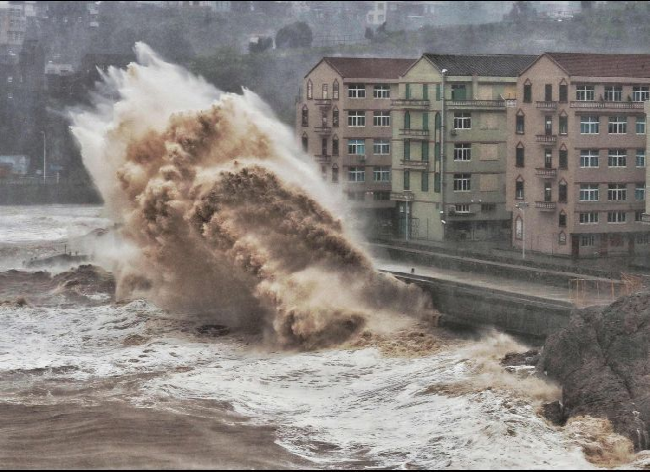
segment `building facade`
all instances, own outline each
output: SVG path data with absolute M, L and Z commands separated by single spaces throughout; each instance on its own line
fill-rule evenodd
M 373 232 L 380 231 L 392 221 L 394 203 L 390 200 L 391 184 L 391 138 L 392 134 L 391 101 L 397 94 L 397 79 L 414 60 L 408 59 L 361 58 L 326 57 L 321 60 L 304 78 L 297 105 L 296 133 L 304 151 L 313 157 L 319 165 L 323 178 L 341 187 L 353 207 L 365 216 L 365 221 L 379 228 L 365 228 Z
M 518 72 L 534 60 L 536 56 L 504 55 L 443 55 L 425 54 L 406 71 L 399 81 L 399 97 L 393 101 L 393 189 L 391 197 L 396 202 L 399 235 L 405 239 L 448 240 L 482 240 L 496 238 L 509 240 L 510 216 L 505 204 L 506 140 L 506 106 L 515 99 Z
M 513 212 L 512 234 L 514 246 L 544 253 L 577 256 L 632 254 L 646 250 L 650 233 L 642 223 L 646 197 L 646 115 L 643 102 L 650 98 L 650 55 L 620 55 L 549 53 L 542 55 L 528 68 L 521 73 L 517 82 L 517 106 L 508 110 L 508 155 L 506 200 L 508 209 Z

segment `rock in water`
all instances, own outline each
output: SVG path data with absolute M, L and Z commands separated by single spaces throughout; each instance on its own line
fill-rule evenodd
M 606 308 L 595 307 L 574 311 L 568 326 L 561 331 L 549 337 L 545 345 L 537 368 L 563 386 L 563 412 L 565 420 L 571 417 L 584 416 L 600 417 L 609 419 L 617 433 L 627 436 L 633 442 L 637 450 L 650 448 L 650 294 L 644 293 L 621 298 Z

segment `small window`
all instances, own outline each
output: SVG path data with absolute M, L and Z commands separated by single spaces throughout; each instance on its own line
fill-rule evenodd
M 333 92 L 332 92 L 334 101 L 339 99 L 339 84 L 338 80 L 335 80 L 333 84 Z
M 428 177 L 428 172 L 424 171 L 422 172 L 421 173 L 421 191 L 424 192 L 428 192 L 429 188 Z
M 568 85 L 566 84 L 560 84 L 559 89 L 559 102 L 564 103 L 568 102 Z
M 373 180 L 376 182 L 391 182 L 391 166 L 375 166 L 373 170 Z
M 373 91 L 373 97 L 376 99 L 389 99 L 390 97 L 390 85 L 375 85 Z
M 634 86 L 633 89 L 633 101 L 638 102 L 646 101 L 650 99 L 650 87 L 646 86 Z
M 566 213 L 563 213 L 563 212 L 559 214 L 558 222 L 558 226 L 561 227 L 566 227 L 567 225 L 567 217 Z
M 581 201 L 599 201 L 599 188 L 598 184 L 580 184 L 579 199 Z
M 459 143 L 454 145 L 454 161 L 471 161 L 471 143 Z
M 626 167 L 626 155 L 627 153 L 625 149 L 610 149 L 608 155 L 608 167 Z
M 337 136 L 334 136 L 332 142 L 332 155 L 335 156 L 339 156 L 339 140 Z
M 644 116 L 637 116 L 636 119 L 636 134 L 646 134 L 646 117 Z
M 560 149 L 559 152 L 559 168 L 564 170 L 569 168 L 568 167 L 568 153 L 567 149 Z
M 339 127 L 339 112 L 338 108 L 334 108 L 333 113 L 332 122 L 332 126 L 335 127 Z
M 365 127 L 365 111 L 348 111 L 348 127 Z
M 516 118 L 516 133 L 519 134 L 524 134 L 525 121 L 525 117 L 522 115 L 517 115 Z
M 454 113 L 454 120 L 453 124 L 455 129 L 471 129 L 471 113 Z
M 645 184 L 643 183 L 637 183 L 635 186 L 635 200 L 640 201 L 644 201 L 645 199 Z
M 363 84 L 349 84 L 348 87 L 348 98 L 360 99 L 361 98 L 366 98 L 366 92 L 365 85 Z
M 405 170 L 404 172 L 403 179 L 403 184 L 404 190 L 410 190 L 410 172 L 409 170 Z
M 559 119 L 559 131 L 560 135 L 567 135 L 568 133 L 568 117 L 566 116 L 560 116 Z
M 373 126 L 378 127 L 390 127 L 390 111 L 374 111 L 373 114 Z
M 517 182 L 516 180 L 515 193 L 515 199 L 518 200 L 523 200 L 524 198 L 524 182 L 519 180 Z
M 595 246 L 595 239 L 596 241 L 595 235 L 581 235 L 580 240 L 580 245 L 583 247 L 591 247 Z
M 471 174 L 454 174 L 453 181 L 454 187 L 454 191 L 462 192 L 471 191 Z
M 516 149 L 516 167 L 524 167 L 525 151 L 523 145 L 519 145 Z
M 309 100 L 313 99 L 313 84 L 311 80 L 308 80 L 307 85 L 307 99 Z
M 338 183 L 339 181 L 339 170 L 338 165 L 334 164 L 332 167 L 332 182 L 334 183 Z
M 613 134 L 625 134 L 627 131 L 627 117 L 623 116 L 610 116 L 609 119 L 608 129 L 608 133 Z
M 605 89 L 605 95 L 604 97 L 605 101 L 621 101 L 622 99 L 622 86 L 606 86 Z
M 625 223 L 626 221 L 626 212 L 624 211 L 609 211 L 608 213 L 607 222 L 610 223 Z
M 581 225 L 590 224 L 597 224 L 599 220 L 599 213 L 597 212 L 581 212 L 579 215 L 579 222 Z
M 581 134 L 599 134 L 599 116 L 581 116 L 580 129 Z
M 637 149 L 636 152 L 636 167 L 645 167 L 646 165 L 645 153 L 645 149 Z
M 303 134 L 302 139 L 302 146 L 303 152 L 307 153 L 308 151 L 308 138 L 306 134 Z
M 599 151 L 596 149 L 592 150 L 580 150 L 580 168 L 599 168 Z
M 523 95 L 523 102 L 526 103 L 531 103 L 532 101 L 532 84 L 524 84 Z
M 378 155 L 386 155 L 390 154 L 390 139 L 374 139 L 373 144 L 373 154 Z
M 626 184 L 608 184 L 608 201 L 624 201 L 628 199 L 626 197 L 627 193 L 627 188 Z
M 560 183 L 559 188 L 558 201 L 561 203 L 567 203 L 567 198 L 568 194 L 567 189 L 567 184 L 565 183 Z
M 595 101 L 595 87 L 592 85 L 581 85 L 576 87 L 576 101 Z
M 365 156 L 365 140 L 361 139 L 348 139 L 348 154 L 353 155 L 360 155 Z
M 348 172 L 348 181 L 350 182 L 354 182 L 358 183 L 365 182 L 365 168 L 363 167 L 349 167 Z
M 308 127 L 309 125 L 309 113 L 308 108 L 305 104 L 302 109 L 301 120 L 302 127 Z

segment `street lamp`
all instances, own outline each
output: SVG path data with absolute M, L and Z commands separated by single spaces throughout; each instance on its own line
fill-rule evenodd
M 525 209 L 529 206 L 528 202 L 519 202 L 515 204 L 515 208 L 519 209 L 522 215 L 522 259 L 526 260 L 525 259 Z

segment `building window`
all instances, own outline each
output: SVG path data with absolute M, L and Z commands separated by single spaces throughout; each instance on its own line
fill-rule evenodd
M 626 167 L 626 149 L 610 149 L 608 156 L 608 167 Z
M 339 84 L 338 80 L 335 80 L 333 84 L 333 98 L 334 100 L 338 100 L 339 98 Z
M 332 167 L 332 182 L 334 183 L 338 183 L 339 181 L 339 169 L 337 165 L 335 163 Z
M 627 191 L 626 184 L 608 184 L 608 201 L 625 201 L 626 199 Z
M 422 173 L 421 171 L 421 191 L 424 192 L 428 192 L 429 188 L 428 176 L 428 172 L 423 171 Z
M 334 136 L 332 142 L 332 155 L 335 156 L 339 156 L 339 140 L 337 136 Z
M 577 86 L 576 91 L 576 101 L 594 101 L 595 97 L 595 87 L 592 85 L 583 85 L 581 86 Z
M 390 191 L 374 191 L 373 194 L 373 199 L 379 201 L 385 201 L 390 200 Z
M 454 129 L 471 129 L 471 113 L 454 113 Z
M 566 213 L 560 213 L 559 215 L 558 222 L 558 226 L 561 227 L 566 227 L 567 223 L 567 217 Z
M 524 182 L 522 181 L 516 181 L 515 195 L 515 199 L 518 200 L 523 200 L 524 198 Z
M 309 116 L 308 109 L 306 105 L 304 105 L 302 109 L 302 113 L 301 118 L 302 127 L 308 127 L 309 125 Z
M 636 134 L 646 134 L 646 117 L 637 116 L 636 119 Z
M 591 247 L 595 246 L 595 235 L 581 235 L 580 240 L 580 245 L 583 247 Z
M 580 184 L 579 199 L 581 201 L 599 201 L 599 188 L 598 184 Z
M 373 125 L 377 127 L 390 127 L 390 111 L 375 111 L 373 114 Z
M 650 99 L 650 87 L 646 86 L 637 86 L 633 87 L 633 101 L 638 102 L 646 101 Z
M 524 134 L 525 124 L 525 119 L 524 115 L 517 115 L 516 118 L 516 133 L 519 134 Z
M 451 100 L 466 100 L 467 95 L 466 92 L 466 86 L 463 84 L 452 84 L 451 87 Z
M 441 191 L 441 182 L 440 173 L 436 172 L 434 175 L 434 192 L 436 193 L 440 193 Z
M 404 160 L 408 161 L 409 159 L 410 161 L 410 140 L 404 140 Z
M 329 91 L 328 84 L 322 84 L 322 96 L 321 98 L 326 100 L 329 99 Z
M 306 134 L 303 134 L 302 139 L 302 146 L 303 152 L 307 153 L 308 151 L 308 138 Z
M 348 127 L 365 127 L 365 111 L 348 111 Z
M 403 179 L 403 184 L 404 190 L 410 190 L 410 172 L 409 170 L 405 170 L 404 172 Z
M 645 153 L 645 149 L 637 149 L 636 152 L 636 167 L 644 167 L 646 166 Z
M 560 116 L 559 119 L 559 131 L 560 135 L 567 135 L 568 133 L 568 117 L 566 116 Z
M 625 223 L 626 219 L 626 212 L 624 211 L 609 211 L 607 215 L 607 219 L 608 223 Z
M 375 166 L 373 170 L 373 177 L 375 182 L 391 182 L 391 170 L 390 166 Z
M 471 174 L 454 174 L 454 191 L 471 191 Z
M 365 140 L 361 139 L 348 139 L 348 154 L 353 155 L 365 155 Z
M 516 167 L 524 167 L 525 151 L 524 147 L 520 145 L 516 148 Z
M 313 99 L 313 84 L 311 80 L 308 80 L 307 85 L 307 99 L 309 100 Z
M 562 169 L 567 169 L 568 167 L 568 153 L 567 149 L 560 149 L 559 152 L 559 168 Z
M 421 144 L 421 160 L 424 161 L 428 162 L 429 160 L 429 142 L 427 141 L 422 141 Z
M 390 154 L 390 139 L 375 139 L 373 142 L 373 153 L 377 155 L 386 155 Z
M 644 201 L 645 199 L 645 184 L 643 183 L 637 183 L 635 187 L 635 199 L 638 201 Z
M 333 119 L 332 121 L 333 127 L 339 127 L 339 111 L 336 107 L 333 111 Z
M 321 155 L 323 156 L 327 156 L 327 152 L 328 142 L 327 138 L 322 138 L 322 142 Z
M 580 129 L 581 134 L 599 134 L 599 116 L 581 116 Z
M 562 231 L 561 231 L 558 236 L 558 243 L 561 245 L 566 245 L 567 239 L 566 234 Z
M 568 102 L 568 85 L 566 84 L 560 84 L 559 89 L 559 102 L 564 103 Z
M 373 93 L 373 97 L 376 99 L 389 99 L 390 97 L 390 85 L 375 85 L 374 88 Z
M 404 115 L 404 129 L 410 129 L 410 112 L 408 111 L 406 111 Z
M 548 148 L 545 148 L 544 157 L 544 168 L 549 169 L 553 168 L 552 161 L 552 149 Z
M 604 96 L 605 101 L 621 101 L 622 99 L 622 86 L 606 86 L 605 89 L 605 98 Z
M 365 85 L 363 84 L 349 84 L 348 87 L 348 98 L 352 98 L 357 99 L 366 98 L 366 92 Z
M 636 210 L 635 213 L 635 222 L 642 222 L 644 211 L 642 210 Z
M 645 245 L 650 244 L 650 234 L 646 233 L 644 234 L 637 234 L 635 240 L 636 244 L 643 245 Z
M 491 213 L 496 211 L 496 204 L 494 203 L 482 203 L 481 206 L 481 212 L 486 213 Z
M 580 168 L 599 168 L 599 150 L 580 150 Z
M 559 184 L 559 188 L 558 201 L 561 203 L 567 203 L 567 198 L 568 194 L 567 189 L 567 184 L 565 183 L 561 183 Z
M 459 144 L 455 144 L 454 151 L 454 161 L 471 161 L 471 143 L 461 143 Z
M 552 100 L 552 84 L 545 84 L 545 96 L 544 100 L 547 102 L 551 102 Z
M 470 213 L 470 205 L 468 204 L 456 204 L 455 207 L 455 212 L 458 213 L 466 213 L 464 214 Z
M 609 118 L 608 133 L 613 134 L 625 134 L 627 131 L 627 118 L 623 116 L 610 116 Z
M 351 182 L 365 182 L 365 168 L 363 167 L 349 167 L 348 172 L 348 181 Z
M 597 212 L 583 212 L 579 213 L 579 223 L 582 224 L 597 224 L 599 220 L 599 213 Z
M 523 102 L 526 103 L 531 103 L 532 101 L 532 84 L 524 84 L 523 93 Z
M 515 220 L 515 238 L 519 240 L 523 239 L 523 220 L 518 215 Z

